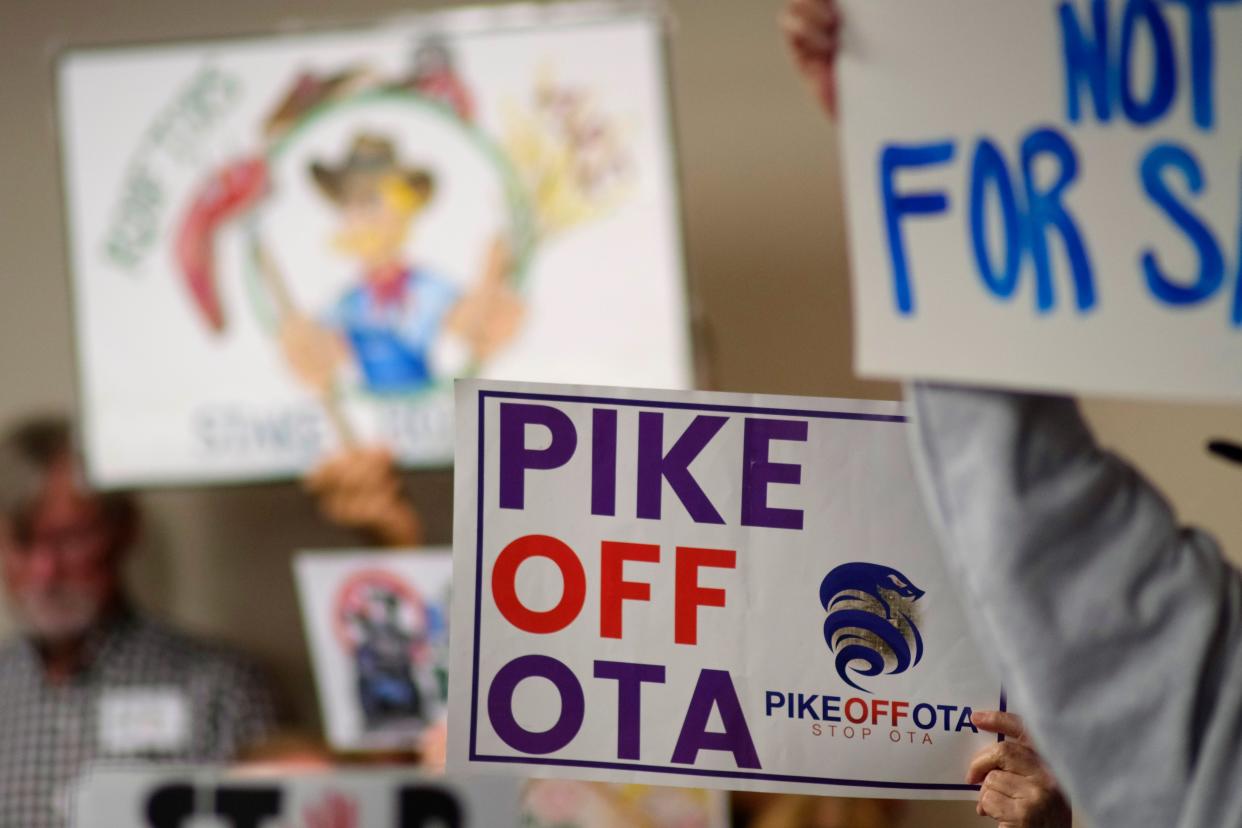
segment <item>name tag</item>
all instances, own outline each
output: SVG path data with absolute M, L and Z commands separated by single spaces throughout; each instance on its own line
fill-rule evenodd
M 177 688 L 156 686 L 125 688 L 106 691 L 100 699 L 98 712 L 99 740 L 103 752 L 112 755 L 130 755 L 142 753 L 171 753 L 185 750 L 189 746 L 191 730 L 190 704 L 184 693 Z

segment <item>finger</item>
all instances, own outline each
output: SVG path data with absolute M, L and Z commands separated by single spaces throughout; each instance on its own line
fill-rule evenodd
M 395 469 L 396 459 L 390 447 L 383 445 L 376 445 L 372 450 L 379 463 L 386 467 L 390 467 Z
M 1046 788 L 1035 779 L 1007 771 L 999 770 L 994 770 L 988 773 L 983 783 L 983 788 L 997 791 L 1012 799 L 1031 801 L 1037 800 Z
M 1006 741 L 988 747 L 976 754 L 967 771 L 966 780 L 968 784 L 979 784 L 992 770 L 1003 770 L 1027 776 L 1033 776 L 1044 772 L 1042 764 L 1036 755 L 1030 748 L 1015 741 Z
M 337 487 L 358 490 L 381 488 L 391 475 L 391 463 L 385 450 L 376 447 L 350 449 L 340 460 Z
M 979 784 L 992 770 L 1003 770 L 1026 776 L 1035 776 L 1046 773 L 1039 757 L 1028 747 L 1012 741 L 1007 741 L 990 747 L 976 755 L 968 770 L 967 777 L 968 784 Z
M 387 481 L 395 478 L 396 469 L 393 456 L 387 447 L 377 445 L 366 450 L 366 466 L 369 480 L 376 481 Z
M 369 449 L 359 447 L 348 451 L 340 468 L 340 484 L 342 488 L 356 489 L 363 488 L 374 475 L 374 465 Z
M 1020 802 L 992 788 L 981 790 L 976 809 L 979 815 L 988 817 L 998 821 L 1016 821 L 1022 818 L 1024 812 Z
M 818 71 L 812 72 L 811 81 L 825 109 L 830 117 L 835 120 L 838 114 L 836 78 L 834 67 L 830 64 L 822 66 Z
M 811 23 L 815 24 L 822 28 L 837 27 L 840 22 L 840 12 L 835 0 L 791 0 L 788 7 L 790 11 Z
M 352 492 L 342 492 L 325 499 L 323 503 L 323 510 L 325 514 L 331 521 L 340 525 L 351 527 L 358 527 L 367 523 L 373 509 L 369 495 Z
M 1015 714 L 1001 711 L 980 710 L 972 713 L 971 722 L 980 729 L 990 733 L 1001 734 L 1009 738 L 1021 741 L 1027 741 L 1025 726 L 1021 718 Z
M 315 493 L 331 487 L 339 477 L 343 461 L 347 461 L 347 457 L 343 452 L 331 456 L 318 464 L 303 480 L 303 485 L 308 491 Z
M 331 523 L 343 526 L 352 526 L 352 506 L 349 497 L 337 493 L 323 498 L 319 502 L 319 508 L 322 515 Z
M 781 27 L 797 52 L 802 56 L 830 59 L 836 54 L 839 37 L 836 29 L 829 29 L 814 25 L 807 25 L 806 21 L 794 17 L 784 16 L 781 20 Z

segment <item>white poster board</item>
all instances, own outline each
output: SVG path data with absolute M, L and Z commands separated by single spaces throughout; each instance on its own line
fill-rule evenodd
M 942 567 L 908 460 L 904 419 L 896 403 L 463 381 L 458 387 L 454 552 L 455 592 L 451 649 L 450 769 L 673 785 L 909 798 L 970 798 L 976 789 L 962 782 L 971 755 L 994 738 L 969 725 L 970 710 L 1004 707 L 1000 688 L 980 661 L 957 603 L 955 585 Z
M 1122 0 L 843 0 L 840 107 L 857 329 L 857 368 L 862 375 L 918 377 L 1067 391 L 1242 400 L 1242 151 L 1242 6 L 1228 3 L 1141 3 Z
M 387 443 L 406 465 L 446 465 L 452 457 L 452 379 L 457 376 L 608 381 L 685 388 L 691 376 L 688 322 L 659 14 L 647 3 L 515 5 L 402 18 L 367 28 L 226 40 L 69 51 L 59 61 L 59 103 L 82 404 L 89 473 L 98 485 L 225 481 L 298 475 L 337 446 L 350 441 Z
M 296 557 L 294 567 L 307 639 L 311 652 L 323 720 L 329 743 L 337 750 L 415 750 L 443 724 L 448 678 L 448 619 L 452 566 L 450 550 L 430 548 L 418 550 L 303 552 Z
M 466 780 L 420 774 L 405 768 L 371 768 L 364 771 L 315 772 L 284 776 L 251 776 L 214 768 L 137 766 L 128 768 L 100 767 L 88 771 L 77 784 L 73 802 L 72 828 L 187 828 L 210 825 L 225 828 L 278 825 L 296 828 L 503 828 L 518 826 L 519 788 L 513 780 L 474 777 Z

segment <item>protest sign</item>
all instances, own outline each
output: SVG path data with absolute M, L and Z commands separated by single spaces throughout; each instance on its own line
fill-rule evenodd
M 339 750 L 411 750 L 419 748 L 425 735 L 443 721 L 447 683 L 448 612 L 452 561 L 449 549 L 305 552 L 297 556 L 294 564 L 307 639 L 311 651 L 323 720 L 330 745 Z
M 963 778 L 970 755 L 993 738 L 973 730 L 970 710 L 1004 707 L 999 686 L 981 664 L 956 601 L 956 585 L 942 566 L 908 462 L 904 419 L 895 403 L 462 381 L 457 386 L 458 438 L 455 470 L 454 593 L 449 734 L 451 769 L 660 784 L 918 798 L 970 797 Z
M 463 780 L 418 774 L 406 769 L 375 768 L 359 771 L 302 773 L 286 776 L 252 776 L 220 769 L 160 766 L 104 767 L 89 770 L 78 783 L 74 796 L 72 825 L 76 828 L 183 828 L 204 825 L 234 828 L 274 825 L 290 828 L 495 828 L 517 827 L 518 785 L 507 779 L 479 777 Z
M 98 485 L 272 478 L 299 474 L 336 447 L 353 442 L 386 442 L 406 465 L 446 465 L 452 457 L 452 377 L 469 376 L 685 386 L 690 378 L 688 327 L 659 14 L 650 4 L 592 3 L 471 9 L 402 18 L 366 28 L 68 52 L 59 63 L 60 117 L 88 473 Z
M 866 375 L 926 377 L 1060 390 L 1194 398 L 1242 399 L 1242 22 L 1242 7 L 1234 3 L 1153 3 L 1142 0 L 950 0 L 916 3 L 897 0 L 843 0 L 840 109 L 857 328 L 857 368 Z
M 663 828 L 725 828 L 730 824 L 728 796 L 724 791 L 677 787 L 603 783 L 561 779 L 530 779 L 524 785 L 521 800 L 521 824 L 523 828 Z

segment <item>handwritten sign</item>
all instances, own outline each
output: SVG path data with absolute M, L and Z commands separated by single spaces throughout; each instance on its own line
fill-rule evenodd
M 894 403 L 650 391 L 466 381 L 457 383 L 458 433 L 455 498 L 453 635 L 451 643 L 450 768 L 657 784 L 913 797 L 970 797 L 962 778 L 970 755 L 990 739 L 969 724 L 970 710 L 1003 706 L 999 688 L 980 663 L 957 605 L 955 585 L 942 567 L 907 460 L 904 418 Z
M 1141 0 L 966 0 L 910 3 L 893 0 L 845 0 L 841 119 L 858 328 L 858 369 L 867 375 L 928 377 L 1076 391 L 1242 399 L 1242 6 L 1231 2 L 1154 3 Z
M 148 765 L 127 767 L 102 766 L 89 770 L 77 784 L 74 792 L 71 824 L 76 828 L 187 828 L 204 825 L 238 828 L 269 825 L 309 828 L 328 826 L 339 828 L 497 828 L 516 825 L 519 802 L 518 786 L 509 780 L 490 778 L 463 780 L 420 774 L 407 768 L 379 768 L 350 772 L 300 772 L 289 775 L 248 775 L 243 771 L 224 772 L 219 769 Z
M 555 3 L 408 16 L 371 27 L 242 39 L 75 50 L 59 61 L 60 108 L 85 445 L 89 473 L 99 486 L 295 477 L 344 444 L 384 442 L 406 466 L 448 465 L 453 447 L 452 380 L 461 376 L 686 386 L 691 368 L 677 201 L 663 69 L 661 18 L 649 4 Z

